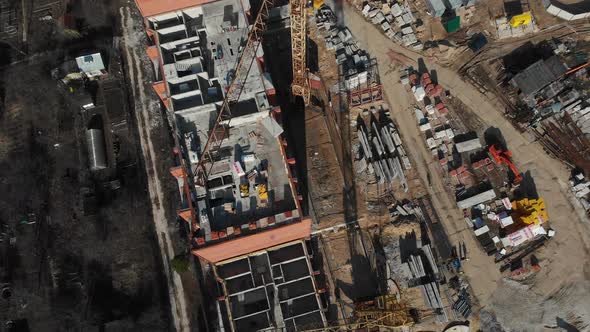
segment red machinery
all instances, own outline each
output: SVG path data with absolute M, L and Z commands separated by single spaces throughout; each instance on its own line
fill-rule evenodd
M 512 156 L 511 152 L 507 150 L 503 150 L 496 144 L 490 146 L 489 151 L 494 160 L 498 164 L 504 164 L 508 166 L 515 175 L 514 183 L 518 183 L 522 181 L 522 177 L 520 173 L 514 164 L 511 160 Z

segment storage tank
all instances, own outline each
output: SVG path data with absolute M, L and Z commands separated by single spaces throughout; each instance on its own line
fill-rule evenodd
M 105 144 L 103 132 L 101 129 L 88 129 L 86 132 L 86 139 L 88 154 L 89 166 L 92 171 L 95 171 L 107 168 L 106 152 L 105 148 Z

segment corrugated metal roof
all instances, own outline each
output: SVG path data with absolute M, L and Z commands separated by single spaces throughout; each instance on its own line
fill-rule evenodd
M 449 20 L 443 24 L 445 29 L 448 33 L 451 33 L 456 31 L 460 29 L 461 25 L 460 18 L 461 17 L 457 16 Z
M 104 70 L 105 68 L 102 58 L 100 53 L 96 53 L 82 56 L 76 58 L 77 65 L 82 72 L 89 73 Z
M 211 263 L 218 263 L 233 258 L 276 246 L 297 240 L 309 238 L 311 233 L 311 219 L 306 219 L 299 222 L 288 225 L 266 230 L 256 234 L 240 237 L 236 239 L 227 241 L 201 249 L 193 250 L 193 254 Z
M 573 15 L 588 13 L 590 12 L 590 1 L 568 0 L 549 0 L 547 1 L 543 1 L 545 6 L 546 7 L 550 5 L 556 6 L 556 7 Z
M 447 0 L 450 8 L 452 9 L 456 9 L 459 8 L 464 5 L 464 4 L 463 0 Z
M 557 56 L 554 56 L 546 60 L 540 60 L 536 62 L 517 75 L 512 79 L 513 83 L 527 96 L 530 96 L 563 75 L 567 69 L 565 66 Z
M 435 16 L 436 17 L 442 16 L 446 9 L 446 7 L 443 1 L 444 0 L 425 0 L 426 3 L 431 15 Z
M 135 0 L 136 4 L 140 11 L 143 17 L 149 17 L 178 10 L 184 9 L 200 5 L 207 3 L 217 1 L 215 0 Z

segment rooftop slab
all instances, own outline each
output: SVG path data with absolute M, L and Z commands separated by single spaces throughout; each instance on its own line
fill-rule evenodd
M 297 240 L 309 238 L 311 233 L 311 219 L 307 219 L 300 222 L 267 230 L 263 232 L 231 240 L 197 250 L 193 250 L 193 254 L 206 261 L 213 263 L 218 263 L 247 254 L 259 251 Z
M 214 0 L 136 0 L 137 7 L 138 7 L 143 17 L 149 17 L 188 8 L 193 7 L 216 1 Z

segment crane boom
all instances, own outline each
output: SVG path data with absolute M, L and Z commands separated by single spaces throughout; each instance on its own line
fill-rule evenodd
M 260 46 L 263 32 L 265 31 L 266 23 L 270 10 L 274 4 L 274 0 L 262 0 L 261 6 L 252 28 L 248 34 L 246 44 L 238 59 L 233 78 L 228 88 L 216 119 L 205 144 L 196 168 L 196 184 L 200 186 L 204 186 L 214 162 L 212 152 L 219 149 L 229 129 L 229 123 L 231 119 L 231 111 L 230 106 L 234 103 L 238 102 L 250 72 L 255 60 L 257 51 Z M 207 162 L 209 167 L 207 168 Z
M 290 20 L 293 74 L 292 91 L 293 96 L 299 96 L 303 97 L 305 105 L 309 105 L 310 93 L 309 84 L 307 74 L 307 64 L 306 60 L 307 42 L 307 24 L 305 8 L 305 0 L 290 0 Z

